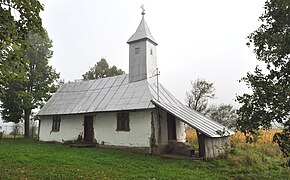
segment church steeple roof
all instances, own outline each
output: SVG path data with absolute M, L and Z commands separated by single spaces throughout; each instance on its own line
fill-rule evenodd
M 130 38 L 127 42 L 129 44 L 135 41 L 137 41 L 143 39 L 148 39 L 152 41 L 153 43 L 157 45 L 157 44 L 150 31 L 148 27 L 144 17 L 145 13 L 143 9 L 142 15 L 142 19 L 136 31 Z

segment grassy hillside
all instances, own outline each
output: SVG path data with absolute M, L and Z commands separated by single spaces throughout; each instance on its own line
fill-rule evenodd
M 227 159 L 223 158 L 206 162 L 198 162 L 186 160 L 177 160 L 163 159 L 159 157 L 108 149 L 92 148 L 87 149 L 71 148 L 65 145 L 44 143 L 28 140 L 18 139 L 14 140 L 4 139 L 0 141 L 0 179 L 37 179 L 41 178 L 58 179 L 114 179 L 112 178 L 123 179 L 133 178 L 135 179 L 170 178 L 209 179 L 286 179 L 290 178 L 290 170 L 281 166 L 284 159 L 274 145 L 267 145 L 256 147 L 253 145 L 239 144 L 236 148 L 236 155 L 229 155 Z

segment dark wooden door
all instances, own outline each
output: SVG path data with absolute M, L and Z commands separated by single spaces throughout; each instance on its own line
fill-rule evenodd
M 168 138 L 169 142 L 170 140 L 174 140 L 178 139 L 176 137 L 176 124 L 175 117 L 168 113 L 167 114 L 167 124 L 168 134 Z
M 93 120 L 93 116 L 85 116 L 84 119 L 84 141 L 87 142 L 93 142 L 94 138 Z
M 205 157 L 205 152 L 206 154 L 205 149 L 205 135 L 200 133 L 197 131 L 198 140 L 199 146 L 199 156 L 201 157 Z

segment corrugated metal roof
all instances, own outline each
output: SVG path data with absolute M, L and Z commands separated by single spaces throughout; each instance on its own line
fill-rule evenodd
M 157 46 L 157 44 L 150 31 L 144 18 L 144 16 L 143 16 L 141 21 L 135 33 L 131 36 L 127 42 L 128 43 L 130 43 L 138 40 L 145 39 L 145 38 L 149 39 L 155 43 Z
M 191 109 L 184 105 L 178 100 L 167 90 L 160 83 L 158 89 L 156 85 L 156 77 L 145 80 L 129 83 L 129 79 L 128 75 L 121 75 L 112 77 L 95 80 L 76 82 L 65 84 L 55 93 L 39 112 L 38 115 L 42 116 L 47 115 L 70 114 L 90 113 L 97 112 L 144 109 L 155 108 L 155 105 L 167 111 L 185 123 L 210 137 L 219 137 L 221 136 L 216 132 L 226 130 L 226 136 L 235 133 L 208 117 L 201 114 L 196 111 Z
M 197 112 L 186 106 L 178 106 L 161 102 L 156 100 L 152 100 L 153 103 L 159 107 L 167 111 L 188 125 L 193 128 L 201 132 L 210 137 L 221 137 L 220 133 L 218 132 L 222 132 L 225 131 L 225 132 L 224 136 L 228 136 L 234 134 L 234 132 L 207 117 L 202 115 Z
M 112 111 L 127 110 L 142 109 L 155 108 L 151 101 L 152 97 L 147 84 L 148 84 L 146 80 L 136 82 L 132 83 L 129 83 L 129 75 L 121 75 L 112 77 L 94 80 L 78 82 L 68 83 L 63 85 L 49 100 L 41 109 L 38 114 L 39 116 L 46 115 L 71 114 L 87 113 L 105 111 Z
M 211 119 L 211 118 L 204 115 L 188 107 L 183 104 L 177 99 L 166 89 L 160 84 L 159 83 L 159 88 L 157 88 L 156 83 L 150 83 L 149 85 L 152 96 L 152 102 L 157 106 L 161 108 L 170 113 L 188 125 L 210 137 L 221 137 L 219 132 L 221 132 L 225 131 L 225 136 L 229 136 L 235 133 L 231 130 Z M 158 98 L 158 94 L 157 89 L 159 89 L 159 101 Z

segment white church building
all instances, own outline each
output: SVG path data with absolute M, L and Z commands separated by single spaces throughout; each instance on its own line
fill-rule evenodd
M 229 141 L 228 136 L 235 133 L 206 116 L 199 113 L 186 106 L 177 99 L 163 86 L 158 81 L 158 75 L 156 49 L 157 44 L 150 31 L 145 21 L 143 10 L 142 15 L 142 19 L 136 31 L 130 38 L 127 43 L 129 44 L 129 74 L 93 80 L 78 82 L 73 82 L 65 84 L 57 91 L 41 109 L 38 114 L 40 119 L 39 128 L 39 141 L 55 141 L 59 142 L 72 141 L 82 138 L 83 142 L 90 142 L 110 146 L 137 148 L 142 149 L 144 152 L 154 154 L 162 154 L 168 152 L 170 142 L 186 142 L 186 136 L 185 129 L 186 125 L 196 129 L 199 133 L 199 156 L 206 158 L 215 157 L 223 152 L 222 146 Z

